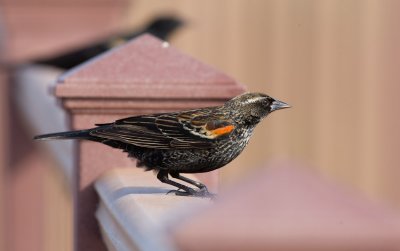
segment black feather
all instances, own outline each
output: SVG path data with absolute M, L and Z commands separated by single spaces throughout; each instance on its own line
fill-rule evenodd
M 36 136 L 32 139 L 36 140 L 40 140 L 59 139 L 90 139 L 89 130 L 79 130 L 77 131 L 71 131 L 54 133 L 39 135 Z

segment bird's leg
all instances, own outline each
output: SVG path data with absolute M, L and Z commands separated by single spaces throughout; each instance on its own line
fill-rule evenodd
M 195 190 L 189 187 L 179 183 L 173 181 L 168 178 L 168 172 L 163 170 L 160 170 L 157 175 L 157 177 L 160 181 L 164 183 L 169 184 L 185 191 L 184 193 L 190 194 L 195 193 Z
M 199 182 L 188 178 L 181 175 L 179 174 L 181 173 L 175 172 L 170 172 L 170 175 L 174 178 L 184 181 L 197 187 L 200 189 L 205 189 L 207 190 L 206 186 L 203 184 Z
M 174 178 L 184 181 L 197 187 L 201 190 L 197 191 L 196 190 L 194 194 L 190 194 L 190 196 L 207 197 L 214 197 L 215 195 L 211 193 L 210 193 L 205 185 L 199 182 L 188 178 L 181 175 L 177 172 L 170 172 L 170 175 Z

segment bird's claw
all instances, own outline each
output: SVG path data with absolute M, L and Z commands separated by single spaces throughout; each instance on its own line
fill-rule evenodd
M 189 189 L 191 190 L 186 191 L 178 189 L 179 190 L 172 190 L 167 193 L 168 194 L 173 192 L 174 194 L 178 196 L 182 196 L 197 197 L 214 199 L 217 196 L 214 194 L 209 192 L 205 186 L 204 188 L 203 188 L 199 190 Z
M 166 195 L 167 195 L 171 193 L 175 193 L 175 194 L 179 192 L 183 192 L 179 190 L 182 190 L 180 189 L 173 189 L 175 190 L 171 190 L 166 193 Z

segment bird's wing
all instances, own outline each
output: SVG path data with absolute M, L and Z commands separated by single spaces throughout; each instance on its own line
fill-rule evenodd
M 236 128 L 232 121 L 224 119 L 222 115 L 208 110 L 200 112 L 196 110 L 178 113 L 161 114 L 131 117 L 119 120 L 114 123 L 102 125 L 91 130 L 90 135 L 102 138 L 120 141 L 126 143 L 148 148 L 161 149 L 208 148 L 212 148 L 216 140 L 229 134 Z

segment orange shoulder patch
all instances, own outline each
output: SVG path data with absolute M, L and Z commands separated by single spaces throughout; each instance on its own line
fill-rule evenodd
M 214 135 L 219 136 L 227 134 L 233 131 L 235 127 L 232 125 L 228 125 L 217 129 L 215 129 L 211 131 Z

